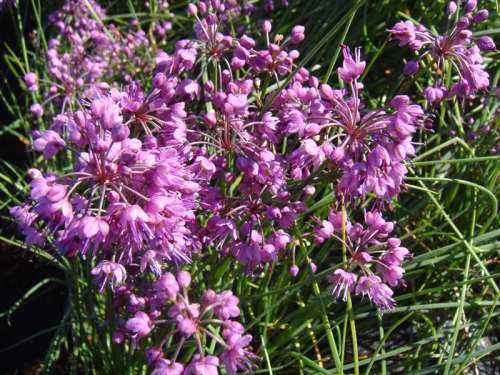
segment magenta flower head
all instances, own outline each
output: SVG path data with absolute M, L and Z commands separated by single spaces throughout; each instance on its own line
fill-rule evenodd
M 188 14 L 193 15 L 191 16 L 196 16 L 198 12 L 198 9 L 196 5 L 192 3 L 189 3 L 187 9 L 188 10 Z
M 477 0 L 467 0 L 465 4 L 464 9 L 465 13 L 469 13 L 473 11 L 476 8 L 477 4 Z
M 298 44 L 302 42 L 305 38 L 305 27 L 301 25 L 297 25 L 293 27 L 291 32 L 291 36 L 290 40 L 292 44 Z
M 184 370 L 184 366 L 180 363 L 164 359 L 159 359 L 156 363 L 155 367 L 151 374 L 152 375 L 182 375 Z
M 424 95 L 428 103 L 432 105 L 437 104 L 444 100 L 446 97 L 446 88 L 442 87 L 433 87 L 429 86 L 424 89 Z
M 496 50 L 496 46 L 494 41 L 491 37 L 487 36 L 481 36 L 483 37 L 479 37 L 476 41 L 476 43 L 479 49 L 484 52 L 493 52 Z
M 357 276 L 354 274 L 346 271 L 342 269 L 337 269 L 330 275 L 328 279 L 330 283 L 334 285 L 334 287 L 332 291 L 332 295 L 336 296 L 336 298 L 340 298 L 342 295 L 342 298 L 345 302 L 347 299 L 347 291 L 352 292 L 354 289 L 357 280 Z
M 294 265 L 291 266 L 289 270 L 289 275 L 295 278 L 298 274 L 300 270 L 298 266 L 294 264 Z
M 413 75 L 417 72 L 419 68 L 419 65 L 418 61 L 413 60 L 409 60 L 405 65 L 403 71 L 404 75 L 409 76 Z
M 217 300 L 217 293 L 211 289 L 208 289 L 203 295 L 201 299 L 202 304 L 203 304 L 207 306 L 215 304 Z
M 404 46 L 410 44 L 415 41 L 416 37 L 416 33 L 415 26 L 412 21 L 400 21 L 395 24 L 392 29 L 386 30 L 391 34 L 391 38 L 398 41 L 400 46 Z
M 378 273 L 382 276 L 383 281 L 387 283 L 393 287 L 397 286 L 402 280 L 405 272 L 403 268 L 397 265 L 387 265 L 382 262 L 377 265 L 377 269 Z
M 208 356 L 202 357 L 197 354 L 186 368 L 183 375 L 218 375 L 219 358 L 212 356 Z
M 34 117 L 38 119 L 42 117 L 44 113 L 43 107 L 39 104 L 37 103 L 35 103 L 30 106 L 30 111 L 33 115 Z
M 401 242 L 398 238 L 389 238 L 387 241 L 388 249 L 386 253 L 381 257 L 381 261 L 386 265 L 398 265 L 398 266 L 402 264 L 405 258 L 409 257 L 411 255 L 408 249 L 400 246 Z
M 455 1 L 451 1 L 447 4 L 446 8 L 446 12 L 449 17 L 450 17 L 456 13 L 457 9 L 457 5 Z
M 156 291 L 166 298 L 174 300 L 176 296 L 180 289 L 177 281 L 174 275 L 169 272 L 162 274 L 162 276 L 154 283 L 154 287 Z
M 316 190 L 314 186 L 312 185 L 306 185 L 303 190 L 306 195 L 314 195 L 314 194 Z
M 392 39 L 398 40 L 400 46 L 408 45 L 413 51 L 424 50 L 419 55 L 419 59 L 429 53 L 433 60 L 441 64 L 442 60 L 447 60 L 460 78 L 445 88 L 448 97 L 472 97 L 482 90 L 487 90 L 489 85 L 489 77 L 481 52 L 495 51 L 496 47 L 492 38 L 485 36 L 475 39 L 472 31 L 468 28 L 474 23 L 481 22 L 488 16 L 488 12 L 480 10 L 476 14 L 472 14 L 477 5 L 477 1 L 471 0 L 464 3 L 464 14 L 460 16 L 451 29 L 442 35 L 436 34 L 434 30 L 429 30 L 421 25 L 416 25 L 410 21 L 401 21 L 395 24 L 392 29 L 387 30 L 390 34 Z M 429 103 L 437 103 L 444 98 L 438 90 L 429 89 L 425 94 Z M 448 5 L 448 14 L 457 13 L 456 4 L 451 1 Z M 434 76 L 434 83 L 441 82 L 440 77 Z
M 36 74 L 32 72 L 29 72 L 25 74 L 23 78 L 26 85 L 29 91 L 33 92 L 38 90 L 38 79 Z
M 66 144 L 64 140 L 59 136 L 59 134 L 52 130 L 46 130 L 39 135 L 33 142 L 33 149 L 38 152 L 43 152 L 44 158 L 47 160 L 51 158 L 57 154 Z
M 264 33 L 268 33 L 271 32 L 272 28 L 272 25 L 270 21 L 268 20 L 264 20 L 262 23 L 262 30 Z
M 310 268 L 312 273 L 316 273 L 317 269 L 317 265 L 313 262 L 310 263 Z
M 489 17 L 489 13 L 487 9 L 482 9 L 478 11 L 477 11 L 475 15 L 473 17 L 473 22 L 478 23 L 480 23 L 488 19 Z
M 180 315 L 178 315 L 176 319 L 177 321 L 177 329 L 182 335 L 186 337 L 190 337 L 197 332 L 197 326 L 194 320 L 191 319 L 187 317 Z
M 392 297 L 393 291 L 385 284 L 381 280 L 378 276 L 373 275 L 371 276 L 362 276 L 359 280 L 355 290 L 356 294 L 367 295 L 370 301 L 381 307 L 385 309 L 391 309 L 395 306 L 395 302 Z
M 182 270 L 177 273 L 176 278 L 177 281 L 179 286 L 184 289 L 188 288 L 191 282 L 191 275 L 189 272 Z
M 150 318 L 145 312 L 139 311 L 135 313 L 134 317 L 128 320 L 125 324 L 125 328 L 130 334 L 134 343 L 136 343 L 142 338 L 146 336 L 151 332 L 152 328 L 152 323 Z
M 317 228 L 315 228 L 314 233 L 314 237 L 316 242 L 318 243 L 322 243 L 326 240 L 330 238 L 334 235 L 334 227 L 332 223 L 330 221 L 326 220 L 322 220 L 321 222 L 321 226 Z
M 252 360 L 256 358 L 254 354 L 245 349 L 250 343 L 252 339 L 251 335 L 240 336 L 235 334 L 227 339 L 227 349 L 221 354 L 220 359 L 225 368 L 230 375 L 235 374 L 240 369 L 246 372 L 250 370 L 252 366 Z
M 226 320 L 232 317 L 236 317 L 240 315 L 240 309 L 238 308 L 239 300 L 236 296 L 233 295 L 232 291 L 225 291 L 217 296 L 216 305 L 214 311 L 218 316 L 221 320 Z
M 344 82 L 349 83 L 359 78 L 365 69 L 366 63 L 365 61 L 361 61 L 360 48 L 356 48 L 354 58 L 352 55 L 348 46 L 342 46 L 343 54 L 344 58 L 342 67 L 338 69 L 338 73 L 340 77 Z
M 91 273 L 95 278 L 96 283 L 101 285 L 99 290 L 102 292 L 107 284 L 110 283 L 112 290 L 116 286 L 123 283 L 127 276 L 125 268 L 121 264 L 108 261 L 101 261 L 98 265 L 91 270 Z
M 147 361 L 151 364 L 155 364 L 162 359 L 163 359 L 163 352 L 161 348 L 155 347 L 148 347 L 145 352 Z

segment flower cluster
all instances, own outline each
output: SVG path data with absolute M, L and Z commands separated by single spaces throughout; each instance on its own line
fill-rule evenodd
M 348 270 L 338 268 L 329 276 L 329 280 L 334 286 L 332 292 L 337 298 L 341 297 L 346 300 L 348 292 L 353 292 L 358 295 L 368 296 L 370 300 L 383 308 L 389 309 L 393 307 L 395 303 L 392 297 L 393 293 L 390 287 L 395 287 L 403 283 L 404 270 L 401 266 L 405 258 L 409 256 L 409 250 L 401 246 L 401 241 L 397 238 L 388 238 L 394 227 L 394 223 L 385 221 L 380 213 L 376 211 L 365 213 L 364 220 L 366 227 L 358 223 L 353 223 L 345 218 L 345 212 L 331 211 L 328 218 L 316 232 L 316 241 L 323 241 L 330 238 L 336 238 L 343 243 L 349 256 L 348 263 Z M 354 272 L 358 270 L 362 273 L 360 277 Z M 338 237 L 343 235 L 344 231 L 344 238 Z
M 411 139 L 418 126 L 422 124 L 423 112 L 420 106 L 411 103 L 409 97 L 400 95 L 391 100 L 389 109 L 366 110 L 361 99 L 362 84 L 358 80 L 364 70 L 365 62 L 361 61 L 359 49 L 353 56 L 348 48 L 344 46 L 344 63 L 338 73 L 349 89 L 334 89 L 326 84 L 321 85 L 304 67 L 293 76 L 289 85 L 272 102 L 272 94 L 261 100 L 262 90 L 256 80 L 231 78 L 246 67 L 253 74 L 261 76 L 263 81 L 268 77 L 285 75 L 299 52 L 286 50 L 287 45 L 300 42 L 304 36 L 304 27 L 295 27 L 283 44 L 268 43 L 267 50 L 256 50 L 254 41 L 244 34 L 228 52 L 227 47 L 220 48 L 216 58 L 222 59 L 224 54 L 233 55 L 231 63 L 232 70 L 224 70 L 217 91 L 213 82 L 205 82 L 204 89 L 212 110 L 203 115 L 205 140 L 218 156 L 218 175 L 235 188 L 228 191 L 210 187 L 210 201 L 203 202 L 213 213 L 205 228 L 206 243 L 216 245 L 224 254 L 231 253 L 251 272 L 268 262 L 275 262 L 293 240 L 291 230 L 299 216 L 306 208 L 304 197 L 315 193 L 311 186 L 300 195 L 300 191 L 307 182 L 313 182 L 322 175 L 334 182 L 338 193 L 354 201 L 372 193 L 381 201 L 388 201 L 400 192 L 406 170 L 403 162 L 415 152 Z M 226 155 L 228 151 L 235 153 L 236 174 Z M 257 98 L 254 105 L 248 98 Z M 262 29 L 267 36 L 269 27 Z M 289 143 L 283 148 L 284 140 Z M 297 196 L 297 182 L 300 190 Z
M 455 21 L 450 29 L 443 35 L 436 34 L 422 25 L 409 21 L 400 21 L 388 30 L 392 39 L 399 41 L 399 46 L 407 46 L 418 54 L 418 60 L 411 60 L 404 66 L 404 74 L 413 76 L 419 69 L 419 65 L 424 63 L 424 56 L 430 56 L 432 63 L 435 64 L 433 85 L 426 87 L 424 91 L 425 98 L 429 104 L 436 104 L 450 97 L 467 97 L 474 96 L 479 91 L 488 89 L 489 83 L 489 75 L 485 69 L 482 53 L 495 51 L 496 47 L 492 38 L 488 36 L 474 37 L 470 27 L 475 24 L 483 23 L 490 16 L 486 9 L 477 9 L 477 0 L 467 0 L 464 4 L 462 17 L 457 14 L 457 5 L 454 1 L 450 1 L 447 6 L 447 13 L 450 18 L 455 17 Z M 443 74 L 447 69 L 451 69 L 457 74 L 457 79 L 450 83 L 444 81 Z
M 140 263 L 142 269 L 149 267 L 158 274 L 164 261 L 181 263 L 189 260 L 192 252 L 199 248 L 198 242 L 191 233 L 194 223 L 195 196 L 207 175 L 200 172 L 196 165 L 187 165 L 190 152 L 164 146 L 176 136 L 165 131 L 159 138 L 146 134 L 138 138 L 133 136 L 138 126 L 137 111 L 133 101 L 137 92 L 130 89 L 126 92 L 101 88 L 90 91 L 80 110 L 59 114 L 50 129 L 34 133 L 33 149 L 49 159 L 68 146 L 75 152 L 73 170 L 60 176 L 35 170 L 30 171 L 31 179 L 30 203 L 12 209 L 24 232 L 30 234 L 27 244 L 42 246 L 44 238 L 50 238 L 61 254 L 72 256 L 90 254 L 125 265 Z M 172 107 L 161 101 L 156 109 L 157 121 L 182 123 L 182 102 L 170 103 Z M 153 101 L 160 95 L 160 89 L 154 88 L 148 100 Z M 107 266 L 101 269 L 106 273 L 111 269 Z
M 335 89 L 320 82 L 304 68 L 297 70 L 284 90 L 276 94 L 266 92 L 269 81 L 290 75 L 299 53 L 289 48 L 305 40 L 304 26 L 294 26 L 289 37 L 271 36 L 272 22 L 264 21 L 260 32 L 267 42 L 264 48 L 258 50 L 256 41 L 245 33 L 237 38 L 224 33 L 224 18 L 236 8 L 203 2 L 187 8 L 196 19 L 195 28 L 197 40 L 178 40 L 173 54 L 158 53 L 151 92 L 145 93 L 137 82 L 120 90 L 101 84 L 88 86 L 79 110 L 58 114 L 49 130 L 34 133 L 33 149 L 50 159 L 67 146 L 77 151 L 73 170 L 62 177 L 33 172 L 31 203 L 20 208 L 31 220 L 20 220 L 24 233 L 31 233 L 31 244 L 42 245 L 41 238 L 52 237 L 54 244 L 62 254 L 72 255 L 103 252 L 102 265 L 95 270 L 101 285 L 124 279 L 126 266 L 140 264 L 141 272 L 149 268 L 158 275 L 164 262 L 185 263 L 200 246 L 214 246 L 224 255 L 231 254 L 250 272 L 256 272 L 266 263 L 276 262 L 293 243 L 293 226 L 307 207 L 304 198 L 314 195 L 314 183 L 319 178 L 329 178 L 335 185 L 337 194 L 354 202 L 371 193 L 384 202 L 399 194 L 406 171 L 403 162 L 415 152 L 410 139 L 424 116 L 422 110 L 405 96 L 396 96 L 391 100 L 389 109 L 367 110 L 361 99 L 363 85 L 358 81 L 366 66 L 357 48 L 353 56 L 348 47 L 343 46 L 344 62 L 338 72 L 347 89 Z M 215 65 L 221 71 L 216 80 L 205 79 L 202 83 L 188 77 L 204 61 Z M 36 84 L 36 79 L 28 75 L 25 79 L 29 88 Z M 195 213 L 208 220 L 195 221 Z
M 118 344 L 128 337 L 134 345 L 161 339 L 146 351 L 155 374 L 216 374 L 221 363 L 228 373 L 250 369 L 255 358 L 248 348 L 251 338 L 234 318 L 239 317 L 238 298 L 230 291 L 201 293 L 200 303 L 189 302 L 188 289 L 192 281 L 187 269 L 189 262 L 209 256 L 230 257 L 249 274 L 261 273 L 267 265 L 289 267 L 294 278 L 300 271 L 294 255 L 298 244 L 313 242 L 320 246 L 333 239 L 344 247 L 345 263 L 328 277 L 334 296 L 347 298 L 347 292 L 368 297 L 371 302 L 385 309 L 394 308 L 393 288 L 404 286 L 403 260 L 410 255 L 397 238 L 390 237 L 395 225 L 383 219 L 383 209 L 404 189 L 405 162 L 415 154 L 413 136 L 428 120 L 421 107 L 404 95 L 396 95 L 374 110 L 364 101 L 362 77 L 367 67 L 360 50 L 342 46 L 343 61 L 337 72 L 343 87 L 322 84 L 306 67 L 296 68 L 300 53 L 294 48 L 305 40 L 305 28 L 297 24 L 288 35 L 272 34 L 272 23 L 265 19 L 258 30 L 230 29 L 231 21 L 255 11 L 247 2 L 207 0 L 188 5 L 187 12 L 194 23 L 194 38 L 177 40 L 168 52 L 157 50 L 154 59 L 137 60 L 137 49 L 154 46 L 139 27 L 132 33 L 103 22 L 105 13 L 94 1 L 71 1 L 51 18 L 72 49 L 58 39 L 49 42 L 50 94 L 63 100 L 48 129 L 33 131 L 33 149 L 47 160 L 55 158 L 66 163 L 65 173 L 56 174 L 32 169 L 29 201 L 10 210 L 25 236 L 27 246 L 52 246 L 63 256 L 81 256 L 93 261 L 92 275 L 101 291 L 113 291 L 118 327 L 113 339 Z M 441 39 L 420 26 L 405 22 L 391 28 L 392 37 L 418 51 L 425 49 L 442 64 L 449 59 L 460 68 L 461 79 L 456 85 L 467 84 L 471 92 L 483 88 L 476 85 L 485 74 L 477 52 L 460 38 L 464 27 Z M 334 195 L 330 213 L 311 210 L 311 205 L 326 193 Z M 43 81 L 30 72 L 23 77 L 28 90 L 35 93 Z M 126 61 L 151 75 L 149 80 L 134 81 Z M 185 363 L 178 363 L 179 354 L 191 341 L 197 352 Z M 348 221 L 347 216 L 356 217 L 357 207 L 366 207 L 363 224 Z M 173 25 L 157 23 L 154 31 L 162 38 Z M 206 352 L 207 340 L 219 345 L 222 352 Z M 471 8 L 465 17 L 478 20 L 481 16 Z M 299 225 L 313 229 L 296 238 Z M 35 103 L 32 112 L 41 117 L 44 109 Z M 167 2 L 156 2 L 167 13 Z
M 154 59 L 143 59 L 144 55 L 153 55 L 154 47 L 144 31 L 135 19 L 125 26 L 118 26 L 110 22 L 104 24 L 106 14 L 103 8 L 94 0 L 83 1 L 73 0 L 68 0 L 63 7 L 49 15 L 50 24 L 57 30 L 58 37 L 48 40 L 47 61 L 47 76 L 40 80 L 34 72 L 28 72 L 24 77 L 24 81 L 29 91 L 37 92 L 42 85 L 43 103 L 35 103 L 30 110 L 37 119 L 44 115 L 43 107 L 48 107 L 49 103 L 62 112 L 69 108 L 73 109 L 79 96 L 92 85 L 103 80 L 114 79 L 117 83 L 130 82 L 144 73 L 149 74 L 155 65 L 150 62 Z M 164 35 L 170 24 L 166 22 L 154 24 L 156 28 L 161 28 Z
M 125 310 L 127 314 L 133 314 L 130 318 L 122 321 L 120 326 L 113 336 L 115 342 L 120 342 L 128 335 L 134 344 L 138 344 L 140 340 L 150 335 L 155 327 L 165 332 L 159 344 L 145 349 L 149 363 L 154 367 L 152 374 L 190 374 L 197 375 L 217 373 L 218 366 L 223 365 L 229 374 L 234 374 L 239 370 L 249 371 L 257 358 L 248 348 L 253 336 L 245 334 L 244 327 L 235 319 L 240 315 L 239 300 L 230 290 L 218 294 L 209 288 L 201 297 L 199 303 L 191 300 L 188 291 L 192 278 L 189 272 L 180 270 L 175 276 L 169 272 L 164 273 L 154 282 L 138 290 L 126 285 L 117 290 L 115 300 L 117 306 Z M 188 346 L 190 341 L 194 342 L 197 350 L 188 364 L 177 362 L 182 349 Z M 219 356 L 207 355 L 207 339 L 221 347 L 222 351 Z M 219 334 L 218 326 L 222 329 Z M 165 325 L 170 328 L 165 330 Z

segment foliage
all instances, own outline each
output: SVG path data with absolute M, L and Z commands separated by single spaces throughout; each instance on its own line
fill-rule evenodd
M 226 24 L 235 36 L 239 25 L 266 40 L 259 21 L 272 19 L 272 35 L 289 35 L 296 24 L 305 25 L 305 40 L 296 46 L 301 55 L 292 62 L 294 74 L 304 66 L 322 82 L 337 87 L 349 84 L 334 73 L 343 60 L 341 45 L 360 46 L 366 65 L 359 79 L 363 81 L 363 100 L 368 108 L 387 108 L 395 95 L 407 95 L 434 118 L 430 127 L 427 116 L 413 139 L 417 153 L 411 160 L 398 160 L 408 169 L 401 193 L 382 198 L 368 190 L 362 200 L 344 200 L 334 189 L 338 176 L 330 178 L 322 167 L 292 184 L 292 193 L 314 184 L 313 196 L 302 198 L 306 204 L 288 231 L 294 241 L 278 262 L 264 261 L 252 270 L 240 257 L 221 256 L 212 236 L 199 257 L 193 249 L 193 263 L 180 267 L 162 264 L 164 270 L 189 269 L 191 292 L 199 299 L 210 289 L 220 292 L 231 290 L 239 297 L 240 321 L 253 337 L 251 348 L 259 359 L 253 373 L 281 374 L 398 373 L 426 374 L 431 373 L 457 374 L 476 370 L 484 374 L 498 372 L 498 289 L 499 221 L 498 216 L 499 141 L 497 85 L 500 74 L 496 50 L 483 54 L 490 77 L 489 88 L 474 96 L 470 92 L 430 104 L 426 87 L 444 84 L 450 89 L 458 74 L 450 65 L 439 66 L 429 54 L 421 57 L 390 42 L 388 30 L 399 20 L 412 20 L 427 27 L 431 33 L 442 33 L 459 19 L 460 10 L 446 13 L 447 4 L 441 1 L 296 1 L 285 5 L 256 4 L 256 10 Z M 67 305 L 59 326 L 49 328 L 54 334 L 44 362 L 44 372 L 49 373 L 62 361 L 69 372 L 102 373 L 144 373 L 151 370 L 144 354 L 145 348 L 160 343 L 168 330 L 158 329 L 147 338 L 116 345 L 120 322 L 113 290 L 95 285 L 92 274 L 98 265 L 94 257 L 73 257 L 46 246 L 29 246 L 17 235 L 5 230 L 0 239 L 22 253 L 31 252 L 39 262 L 62 269 L 65 279 L 46 279 L 29 289 L 2 317 L 7 319 L 20 308 L 29 308 L 29 299 L 52 282 L 66 285 Z M 12 135 L 27 145 L 45 136 L 39 151 L 47 151 L 46 143 L 55 144 L 57 158 L 44 158 L 27 146 L 28 166 L 3 160 L 0 177 L 2 218 L 9 228 L 13 222 L 8 209 L 23 203 L 31 190 L 25 172 L 30 166 L 62 174 L 70 172 L 75 161 L 68 147 L 39 133 L 51 127 L 53 118 L 65 105 L 77 109 L 79 94 L 64 102 L 46 102 L 38 86 L 17 96 L 15 86 L 35 86 L 51 78 L 51 60 L 45 57 L 54 46 L 48 41 L 62 32 L 48 23 L 50 10 L 44 2 L 33 0 L 5 8 L 17 22 L 19 42 L 4 46 L 3 58 L 8 70 L 0 72 L 5 86 L 0 96 L 13 121 L 0 127 L 1 136 Z M 105 14 L 99 12 L 91 0 L 78 2 L 84 13 L 91 9 L 89 29 L 98 29 L 114 41 L 109 50 L 111 64 L 89 57 L 102 70 L 79 87 L 101 81 L 118 82 L 118 89 L 136 78 L 147 93 L 154 89 L 155 56 L 162 49 L 175 56 L 175 42 L 193 37 L 193 17 L 186 10 L 187 2 L 174 2 L 166 9 L 162 1 L 101 1 Z M 334 298 L 327 278 L 334 270 L 346 267 L 346 221 L 363 222 L 363 210 L 371 210 L 375 205 L 395 226 L 393 232 L 414 255 L 405 261 L 405 285 L 394 288 L 395 308 L 384 310 L 364 298 L 346 293 L 346 302 Z M 272 110 L 274 102 L 294 77 L 286 74 L 260 82 L 261 87 L 252 94 L 259 108 Z M 490 19 L 473 28 L 473 38 L 498 35 L 497 3 L 484 1 L 479 5 L 490 10 Z M 320 227 L 312 218 L 327 218 L 331 208 L 343 216 L 335 238 L 329 235 L 318 241 Z M 204 55 L 206 65 L 193 69 L 202 81 L 222 79 L 216 64 Z M 283 154 L 299 149 L 300 142 L 290 133 L 280 145 Z M 70 74 L 60 80 L 65 87 L 78 87 L 78 63 Z M 403 75 L 405 63 L 418 57 L 420 68 L 414 75 Z M 208 336 L 203 344 L 210 355 L 220 355 L 216 340 Z M 230 197 L 242 184 L 243 174 L 223 187 Z M 193 102 L 200 114 L 209 113 L 218 104 Z M 188 363 L 196 349 L 194 344 L 181 352 L 180 362 Z M 140 290 L 154 281 L 153 273 L 137 277 Z M 242 170 L 231 153 L 227 173 Z M 25 78 L 27 72 L 36 72 L 37 84 Z M 126 36 L 130 31 L 139 42 L 132 46 Z M 204 227 L 211 213 L 197 217 Z M 32 103 L 43 103 L 44 114 L 40 114 Z M 182 159 L 183 167 L 191 168 L 191 161 Z M 166 351 L 175 350 L 169 340 Z M 120 318 L 132 320 L 130 312 Z M 34 23 L 36 33 L 26 28 Z M 269 93 L 265 101 L 259 92 Z

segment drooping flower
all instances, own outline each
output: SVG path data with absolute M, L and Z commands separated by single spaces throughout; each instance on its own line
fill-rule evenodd
M 242 336 L 235 334 L 226 339 L 228 346 L 220 356 L 220 360 L 230 375 L 234 374 L 239 370 L 248 371 L 252 368 L 253 361 L 256 357 L 255 355 L 246 349 L 253 338 L 249 335 Z
M 134 316 L 134 317 L 128 320 L 125 325 L 126 331 L 130 332 L 131 336 L 135 343 L 136 343 L 142 338 L 149 335 L 152 329 L 152 323 L 148 315 L 142 311 L 138 311 Z
M 328 279 L 330 283 L 334 284 L 334 287 L 332 291 L 332 294 L 339 298 L 342 296 L 342 298 L 345 302 L 347 299 L 347 295 L 348 291 L 353 293 L 357 279 L 357 277 L 354 273 L 347 272 L 341 269 L 337 269 L 330 275 Z
M 361 61 L 360 48 L 356 48 L 355 51 L 354 58 L 352 55 L 349 48 L 346 46 L 342 47 L 344 57 L 343 64 L 342 68 L 338 68 L 338 72 L 340 77 L 344 82 L 349 83 L 359 78 L 365 69 L 366 63 L 365 61 Z

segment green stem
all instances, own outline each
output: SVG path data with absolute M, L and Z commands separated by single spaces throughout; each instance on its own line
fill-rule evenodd
M 353 313 L 351 296 L 349 290 L 347 290 L 347 313 L 349 321 L 352 343 L 353 354 L 354 372 L 355 375 L 359 375 L 359 358 L 356 327 Z M 347 261 L 346 236 L 346 214 L 344 202 L 342 198 L 342 206 L 341 210 L 342 214 L 342 251 L 343 263 L 345 264 Z
M 335 363 L 335 366 L 339 374 L 343 374 L 343 368 L 342 364 L 340 360 L 338 349 L 333 335 L 332 328 L 329 321 L 323 301 L 321 297 L 319 286 L 315 279 L 312 284 L 313 288 L 314 294 L 319 297 L 322 311 L 321 315 L 322 319 L 323 326 L 326 332 L 327 338 L 331 351 L 333 359 Z
M 467 282 L 468 280 L 471 258 L 471 253 L 468 253 L 466 259 L 464 275 L 464 284 L 462 288 L 461 293 L 460 301 L 455 317 L 455 323 L 453 336 L 444 372 L 445 375 L 449 374 L 453 360 L 454 355 L 458 337 L 460 324 L 461 319 L 464 314 L 464 307 L 468 286 Z M 470 232 L 470 245 L 473 246 L 473 241 L 476 221 L 477 203 L 477 192 L 475 189 L 472 194 L 474 195 L 472 216 Z
M 327 72 L 324 77 L 323 79 L 323 83 L 327 83 L 332 73 L 332 72 L 337 60 L 340 53 L 341 47 L 344 42 L 351 25 L 355 15 L 357 11 L 357 9 L 355 9 L 348 20 L 339 41 L 338 45 L 337 45 L 331 61 L 330 62 Z

